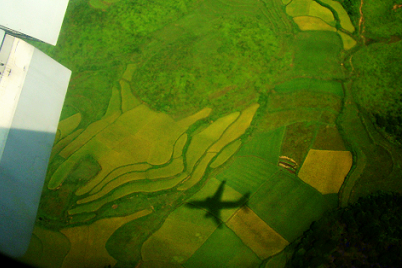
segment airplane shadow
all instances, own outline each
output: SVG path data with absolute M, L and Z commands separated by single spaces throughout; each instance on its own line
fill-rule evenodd
M 202 209 L 206 211 L 205 218 L 211 218 L 215 221 L 219 228 L 222 228 L 221 211 L 225 209 L 238 208 L 245 206 L 247 207 L 248 200 L 250 196 L 250 193 L 247 193 L 239 199 L 235 201 L 221 201 L 226 181 L 222 181 L 218 189 L 214 195 L 203 200 L 197 200 L 186 203 L 186 206 L 193 209 Z

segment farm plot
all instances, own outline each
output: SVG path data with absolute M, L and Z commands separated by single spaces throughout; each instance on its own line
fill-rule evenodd
M 314 140 L 317 130 L 318 126 L 309 122 L 299 122 L 291 125 L 287 126 L 281 149 L 281 155 L 285 156 L 294 160 L 295 168 L 298 169 L 302 164 Z M 286 163 L 283 164 L 286 165 Z
M 292 241 L 301 235 L 304 231 L 308 229 L 311 223 L 315 220 L 319 219 L 329 207 L 322 195 L 315 189 L 301 180 L 299 178 L 285 170 L 280 170 L 269 178 L 250 199 L 248 205 L 254 212 L 282 237 L 288 241 Z
M 237 154 L 237 156 L 255 156 L 263 159 L 267 161 L 272 164 L 276 165 L 278 163 L 278 159 L 280 155 L 280 148 L 284 134 L 285 127 L 282 127 L 275 130 L 268 132 L 259 133 L 252 137 L 251 140 L 247 141 Z
M 270 227 L 260 218 L 251 210 L 247 207 L 243 207 L 237 211 L 235 215 L 227 222 L 227 226 L 236 233 L 236 234 L 247 246 L 255 252 L 260 259 L 265 259 L 282 251 L 282 250 L 290 243 L 284 239 Z
M 41 227 L 35 226 L 31 240 L 28 250 L 20 260 L 20 261 L 24 262 L 28 260 L 34 260 L 34 263 L 30 262 L 29 263 L 38 267 L 61 267 L 64 259 L 70 249 L 70 243 L 66 236 L 59 232 L 48 230 Z
M 286 12 L 289 16 L 293 17 L 300 16 L 309 15 L 310 5 L 312 1 L 313 0 L 292 0 L 286 7 Z
M 345 144 L 337 127 L 335 126 L 326 125 L 322 125 L 318 131 L 316 138 L 312 147 L 314 149 L 325 150 L 342 151 L 346 151 L 346 149 Z
M 234 155 L 236 151 L 240 148 L 241 144 L 241 142 L 240 140 L 236 140 L 236 141 L 232 143 L 225 147 L 215 160 L 211 163 L 210 167 L 212 168 L 216 168 L 220 166 L 226 162 L 230 157 Z
M 310 7 L 308 15 L 312 17 L 316 17 L 321 19 L 329 25 L 331 26 L 335 26 L 335 19 L 333 14 L 328 8 L 324 7 L 318 3 L 314 1 L 311 1 Z
M 342 41 L 338 34 L 334 32 L 324 31 L 306 31 L 304 32 L 300 32 L 295 38 L 294 70 L 296 74 L 305 77 L 310 77 L 322 80 L 334 80 L 343 78 L 344 76 L 341 66 L 340 57 L 339 58 L 342 48 Z
M 221 184 L 221 182 L 215 178 L 211 178 L 201 190 L 187 201 L 190 205 L 193 201 L 206 200 L 206 198 L 213 196 L 216 192 Z M 221 201 L 236 201 L 240 199 L 243 195 L 239 192 L 234 189 L 227 183 L 224 187 L 224 190 L 222 196 Z M 220 215 L 213 215 L 224 222 L 225 222 L 240 208 L 229 208 L 221 210 Z M 216 225 L 214 221 L 210 219 L 207 220 L 212 222 Z M 205 211 L 208 211 L 204 208 L 199 208 Z
M 171 213 L 169 215 L 160 229 L 151 235 L 144 243 L 141 249 L 142 259 L 145 261 L 150 261 L 154 260 L 163 261 L 169 263 L 177 263 L 182 264 L 194 254 L 210 236 L 214 232 L 217 227 L 215 222 L 205 217 L 205 211 L 198 209 L 194 209 L 190 208 L 185 205 L 182 205 Z
M 77 113 L 59 122 L 58 127 L 58 131 L 60 131 L 60 135 L 57 140 L 62 139 L 73 132 L 79 125 L 81 121 L 81 117 L 82 118 L 80 113 Z
M 329 110 L 334 112 L 338 114 L 342 107 L 342 99 L 338 96 L 334 94 L 328 94 L 319 91 L 324 91 L 324 89 L 316 90 L 303 89 L 293 90 L 292 89 L 297 89 L 298 86 L 297 83 L 283 83 L 285 84 L 289 84 L 282 88 L 279 85 L 279 89 L 282 90 L 289 89 L 289 93 L 283 94 L 270 94 L 268 102 L 268 108 L 269 112 L 276 111 L 284 111 L 294 109 L 294 110 L 301 109 L 307 109 L 319 111 L 325 110 Z
M 298 175 L 302 180 L 315 188 L 323 194 L 338 193 L 340 188 L 342 185 L 346 176 L 350 170 L 353 162 L 352 155 L 349 151 L 340 151 L 318 150 L 311 149 L 308 154 L 304 163 L 300 170 Z
M 268 162 L 262 159 L 257 157 L 250 156 L 248 157 L 236 157 L 229 167 L 217 175 L 216 178 L 221 181 L 227 181 L 226 185 L 231 187 L 237 191 L 242 194 L 253 193 L 278 170 L 278 166 L 274 164 Z
M 217 229 L 206 241 L 183 265 L 185 268 L 204 267 L 258 267 L 261 261 L 253 251 L 245 245 L 239 237 L 230 229 L 224 225 L 222 229 Z
M 152 213 L 152 210 L 143 210 L 125 217 L 118 217 L 103 219 L 97 221 L 89 225 L 80 226 L 62 229 L 61 233 L 65 235 L 69 240 L 71 244 L 71 247 L 63 262 L 63 267 L 104 267 L 109 265 L 114 266 L 117 261 L 111 256 L 110 256 L 105 247 L 106 243 L 112 234 L 119 228 L 126 223 Z

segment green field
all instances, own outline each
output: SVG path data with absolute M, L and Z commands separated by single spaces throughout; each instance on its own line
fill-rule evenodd
M 328 208 L 328 205 L 321 194 L 316 190 L 303 182 L 295 176 L 284 170 L 280 170 L 271 176 L 250 199 L 249 204 L 250 208 L 270 226 L 283 237 L 288 241 L 292 241 L 302 234 L 310 225 L 312 221 L 319 219 Z
M 203 245 L 203 246 L 194 253 L 191 258 L 186 261 L 183 266 L 188 267 L 256 267 L 260 261 L 258 257 L 236 236 L 234 232 L 225 226 L 223 229 L 219 229 L 214 232 Z M 219 251 L 219 255 L 215 253 Z
M 402 157 L 400 143 L 402 139 L 401 87 L 402 7 L 394 1 L 348 0 L 74 0 L 69 3 L 57 46 L 29 41 L 73 72 L 64 104 L 46 177 L 31 245 L 23 261 L 41 267 L 152 267 L 275 267 L 284 268 L 300 236 L 326 212 L 380 189 L 401 192 Z

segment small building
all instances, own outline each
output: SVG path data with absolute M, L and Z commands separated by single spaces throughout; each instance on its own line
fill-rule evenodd
M 71 75 L 71 71 L 21 39 L 11 36 L 0 29 L 0 252 L 12 257 L 20 257 L 26 252 L 32 235 L 48 164 L 57 129 L 60 115 Z M 55 42 L 54 36 L 43 39 L 51 42 Z M 0 11 L 0 18 L 3 18 L 4 11 Z M 27 2 L 14 0 L 6 2 Z M 56 0 L 51 0 L 55 2 L 67 2 Z M 42 1 L 29 1 L 37 3 Z M 14 12 L 9 10 L 10 15 Z
M 0 29 L 2 29 L 14 36 L 27 36 L 44 42 L 52 45 L 56 45 L 69 0 L 0 0 Z

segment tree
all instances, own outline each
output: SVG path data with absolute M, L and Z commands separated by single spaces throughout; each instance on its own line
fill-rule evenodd
M 364 198 L 360 198 L 358 202 L 347 207 L 330 212 L 318 221 L 313 223 L 310 228 L 297 243 L 293 256 L 287 263 L 286 267 L 399 267 L 402 262 L 402 224 L 402 195 L 395 193 L 378 192 Z

